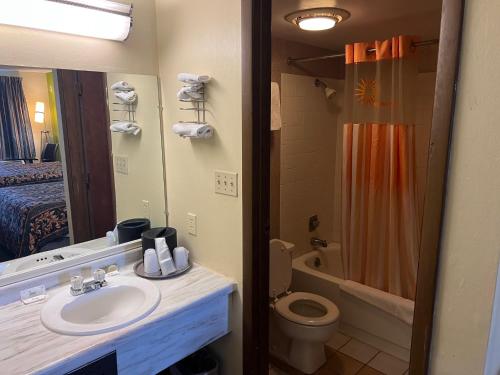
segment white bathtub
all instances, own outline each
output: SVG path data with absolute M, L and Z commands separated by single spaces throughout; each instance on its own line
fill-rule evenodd
M 339 331 L 345 334 L 358 339 L 408 362 L 412 331 L 411 320 L 413 312 L 413 302 L 369 287 L 364 285 L 344 280 L 341 252 L 340 244 L 331 243 L 327 248 L 307 253 L 293 260 L 293 272 L 292 291 L 302 291 L 318 294 L 331 300 L 338 306 L 341 314 Z

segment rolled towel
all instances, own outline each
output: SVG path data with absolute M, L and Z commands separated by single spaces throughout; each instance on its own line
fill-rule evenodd
M 114 93 L 115 97 L 119 99 L 122 102 L 126 104 L 132 104 L 136 102 L 137 100 L 137 95 L 135 91 L 119 91 Z
M 138 135 L 141 131 L 141 130 L 140 126 L 135 123 L 124 121 L 120 121 L 122 122 L 115 122 L 111 124 L 110 129 L 113 132 L 123 133 L 127 134 Z
M 277 130 L 281 129 L 282 123 L 281 113 L 280 92 L 279 85 L 275 82 L 271 82 L 271 131 Z
M 177 98 L 180 100 L 192 100 L 201 99 L 202 95 L 199 91 L 201 87 L 197 86 L 199 85 L 195 85 L 193 86 L 185 86 L 180 89 L 177 94 Z
M 172 126 L 173 132 L 184 138 L 210 138 L 213 134 L 213 129 L 210 125 L 206 124 L 190 123 L 177 123 Z
M 177 79 L 182 82 L 187 83 L 195 84 L 196 83 L 205 83 L 209 81 L 210 81 L 210 76 L 206 75 L 201 75 L 186 73 L 180 73 L 177 75 Z
M 118 81 L 111 86 L 111 89 L 115 91 L 130 91 L 135 90 L 133 89 L 135 88 L 125 81 Z

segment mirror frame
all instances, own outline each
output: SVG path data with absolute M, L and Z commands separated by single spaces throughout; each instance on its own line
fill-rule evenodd
M 269 210 L 270 178 L 270 94 L 269 90 L 271 65 L 271 26 L 272 0 L 250 0 L 242 2 L 243 79 L 243 131 L 252 146 L 243 145 L 243 168 L 252 179 L 251 186 L 244 187 L 251 198 L 244 199 L 243 294 L 243 362 L 244 373 L 258 375 L 268 372 L 269 354 L 268 342 L 269 231 L 270 227 Z M 443 0 L 435 95 L 428 165 L 424 219 L 418 271 L 413 330 L 410 354 L 409 375 L 427 374 L 429 364 L 439 258 L 442 230 L 450 142 L 451 138 L 459 62 L 464 4 L 464 0 Z
M 37 277 L 46 275 L 76 266 L 81 265 L 100 259 L 116 255 L 121 253 L 125 253 L 141 247 L 141 240 L 139 239 L 133 241 L 97 250 L 89 250 L 92 252 L 48 264 L 43 265 L 1 276 L 0 277 L 0 288 L 13 284 L 26 281 Z M 58 249 L 48 251 L 58 251 Z

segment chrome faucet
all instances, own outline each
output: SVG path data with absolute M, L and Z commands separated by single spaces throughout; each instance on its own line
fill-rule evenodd
M 315 237 L 313 237 L 310 242 L 312 246 L 317 247 L 324 247 L 326 248 L 328 246 L 328 242 L 325 240 L 320 239 Z
M 97 269 L 93 274 L 94 280 L 85 282 L 82 276 L 72 276 L 70 284 L 71 284 L 70 291 L 71 295 L 76 296 L 84 294 L 93 291 L 97 290 L 107 285 L 107 283 L 105 279 L 106 273 L 103 269 Z

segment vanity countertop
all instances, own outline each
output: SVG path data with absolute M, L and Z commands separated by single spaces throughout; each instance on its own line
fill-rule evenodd
M 75 368 L 74 364 L 92 360 L 107 352 L 115 350 L 118 343 L 138 331 L 175 317 L 215 298 L 232 293 L 235 286 L 234 281 L 201 266 L 195 264 L 189 272 L 177 278 L 157 281 L 153 281 L 161 291 L 161 301 L 155 310 L 145 318 L 126 327 L 106 333 L 88 336 L 68 336 L 55 333 L 45 328 L 41 322 L 40 315 L 44 302 L 25 305 L 20 301 L 0 306 L 0 373 L 12 375 L 21 374 L 46 374 Z M 121 276 L 134 275 L 131 264 L 120 271 Z M 69 288 L 68 284 L 49 290 L 49 297 L 63 288 Z M 71 366 L 64 364 L 73 362 Z M 174 327 L 178 330 L 182 327 Z M 189 327 L 184 328 L 188 331 Z

